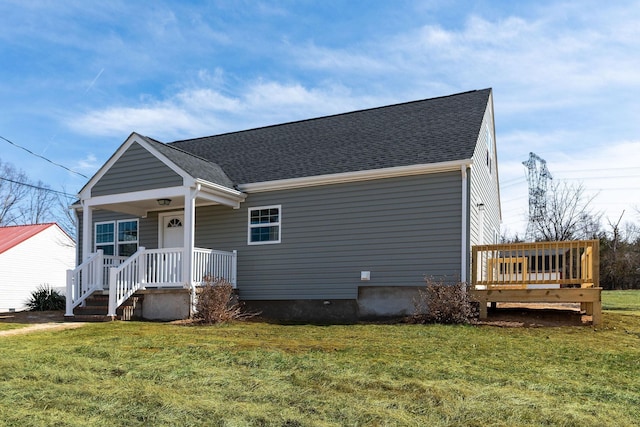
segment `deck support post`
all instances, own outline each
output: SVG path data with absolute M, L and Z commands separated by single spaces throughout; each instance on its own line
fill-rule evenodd
M 586 307 L 586 314 L 592 316 L 592 324 L 597 327 L 602 321 L 601 292 L 602 288 L 564 288 L 560 289 L 500 289 L 480 290 L 476 289 L 470 291 L 474 299 L 478 301 L 480 306 L 480 319 L 487 319 L 487 303 L 507 302 L 524 303 L 580 303 L 581 307 Z

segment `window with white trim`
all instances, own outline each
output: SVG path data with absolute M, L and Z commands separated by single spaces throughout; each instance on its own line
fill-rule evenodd
M 130 256 L 137 251 L 139 242 L 138 235 L 138 219 L 124 220 L 104 222 L 99 222 L 95 224 L 95 236 L 94 240 L 95 244 L 95 251 L 102 249 L 105 255 Z
M 252 208 L 248 208 L 248 245 L 281 243 L 281 205 L 275 205 L 273 206 L 268 206 Z
M 490 174 L 491 172 L 492 174 L 493 152 L 493 141 L 492 134 L 490 130 L 488 124 L 485 129 L 486 135 L 486 143 L 487 147 L 486 156 L 486 163 Z

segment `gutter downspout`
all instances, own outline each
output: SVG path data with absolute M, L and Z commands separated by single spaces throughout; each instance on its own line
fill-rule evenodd
M 469 220 L 468 215 L 468 170 L 471 166 L 466 164 L 461 166 L 462 190 L 461 210 L 462 208 L 461 217 L 461 261 L 460 280 L 463 284 L 467 282 L 468 258 L 469 255 L 468 250 L 468 224 Z

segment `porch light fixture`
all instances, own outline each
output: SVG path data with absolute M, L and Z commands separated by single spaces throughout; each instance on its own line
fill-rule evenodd
M 157 199 L 157 202 L 159 206 L 169 206 L 171 202 L 171 199 L 165 198 L 161 198 L 163 199 Z

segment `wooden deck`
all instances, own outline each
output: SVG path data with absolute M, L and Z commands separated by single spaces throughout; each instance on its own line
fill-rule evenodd
M 591 316 L 594 326 L 602 322 L 601 305 L 601 289 L 599 285 L 599 242 L 595 240 L 584 240 L 580 241 L 546 242 L 488 245 L 474 246 L 472 253 L 472 294 L 480 303 L 480 319 L 487 318 L 487 304 L 501 302 L 538 303 L 581 303 L 581 309 Z

